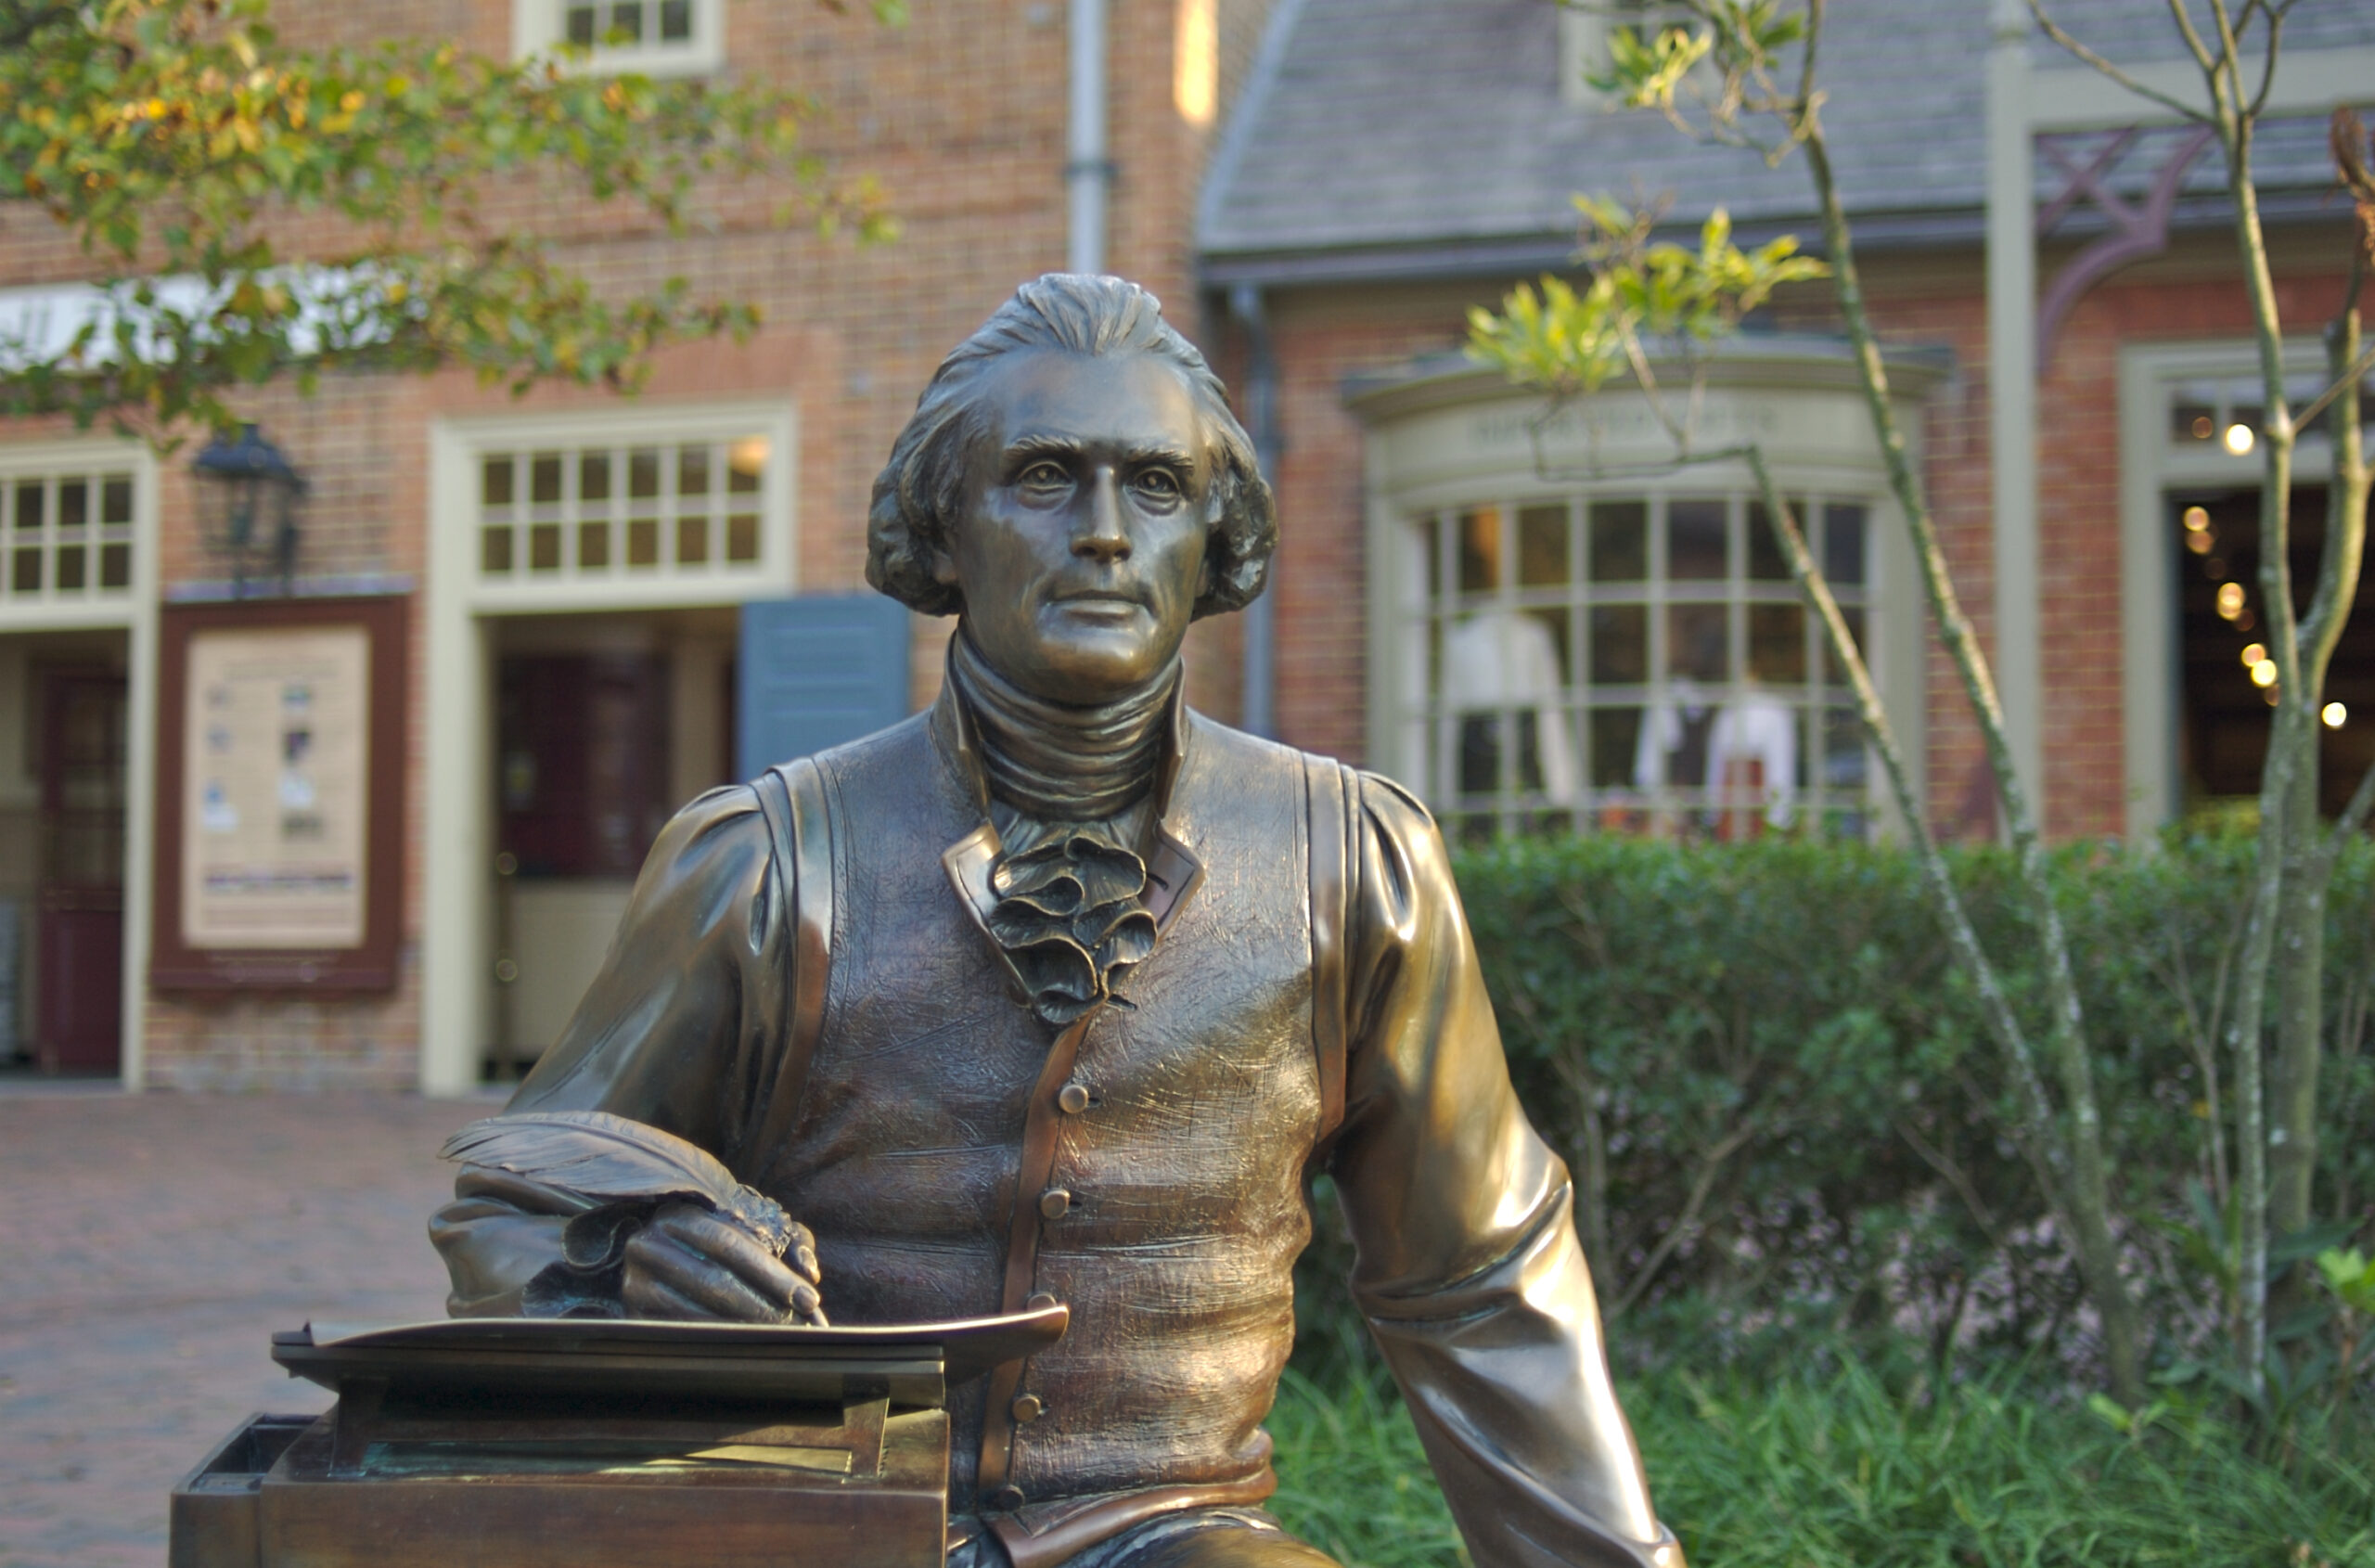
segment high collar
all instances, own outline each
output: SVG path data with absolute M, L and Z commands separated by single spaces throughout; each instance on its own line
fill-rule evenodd
M 982 758 L 982 741 L 953 682 L 944 679 L 930 715 L 929 729 L 934 747 L 986 821 L 990 814 L 991 797 L 988 773 Z M 1175 785 L 1188 753 L 1191 731 L 1186 701 L 1186 683 L 1183 677 L 1175 683 L 1163 724 L 1165 740 L 1155 767 L 1151 789 L 1154 822 L 1161 824 L 1170 816 Z

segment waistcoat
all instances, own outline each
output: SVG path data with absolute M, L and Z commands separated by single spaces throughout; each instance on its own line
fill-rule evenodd
M 833 1320 L 857 1324 L 978 1317 L 1053 1300 L 1070 1306 L 1070 1329 L 1055 1346 L 952 1394 L 951 1509 L 1008 1510 L 1125 1488 L 1180 1487 L 1251 1499 L 1270 1489 L 1266 1415 L 1293 1336 L 1291 1266 L 1311 1234 L 1305 1172 L 1330 1114 L 1328 1021 L 1315 1012 L 1314 868 L 1325 885 L 1342 845 L 1310 843 L 1316 790 L 1336 766 L 1186 714 L 1149 868 L 1162 940 L 1119 987 L 1125 998 L 1059 1032 L 1028 1010 L 976 912 L 995 843 L 974 784 L 948 743 L 946 709 L 816 757 L 800 823 L 802 920 L 824 903 L 811 879 L 830 876 L 827 979 L 791 1124 L 754 1181 L 815 1233 Z M 1318 947 L 1329 951 L 1332 889 L 1323 885 Z

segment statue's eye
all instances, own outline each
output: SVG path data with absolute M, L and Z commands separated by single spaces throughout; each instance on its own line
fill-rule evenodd
M 1141 472 L 1136 480 L 1136 488 L 1151 498 L 1167 501 L 1178 498 L 1182 493 L 1178 478 L 1167 469 L 1152 469 Z
M 1070 482 L 1070 477 L 1059 464 L 1045 460 L 1030 464 L 1018 478 L 1018 484 L 1025 489 L 1043 490 L 1066 486 Z

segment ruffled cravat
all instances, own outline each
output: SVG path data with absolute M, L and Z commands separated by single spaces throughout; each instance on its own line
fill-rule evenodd
M 1115 989 L 1126 970 L 1152 954 L 1159 930 L 1144 901 L 1148 873 L 1138 851 L 1152 810 L 1151 790 L 1167 739 L 1167 718 L 1180 673 L 1176 661 L 1144 689 L 1095 708 L 1055 704 L 1021 692 L 987 667 L 960 631 L 950 646 L 949 678 L 969 718 L 991 794 L 991 814 L 1004 847 L 989 879 L 997 901 L 987 916 L 987 927 L 1023 981 L 1034 1013 L 1054 1027 L 1065 1027 L 1102 1002 L 1130 1005 Z
M 1060 1029 L 1103 1001 L 1130 1006 L 1116 989 L 1126 970 L 1152 954 L 1159 931 L 1144 902 L 1147 871 L 1139 855 L 1119 840 L 1128 819 L 1145 815 L 1134 809 L 1107 823 L 1042 826 L 1019 817 L 1008 820 L 1008 848 L 991 871 L 991 886 L 998 900 L 987 918 L 988 928 L 1021 976 L 1034 1013 Z

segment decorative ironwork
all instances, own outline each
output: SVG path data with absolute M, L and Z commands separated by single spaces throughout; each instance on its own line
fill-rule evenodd
M 2069 178 L 2064 187 L 2037 215 L 2035 232 L 2040 240 L 2083 202 L 2090 199 L 2111 224 L 2109 231 L 2090 241 L 2057 274 L 2038 305 L 2036 355 L 2040 371 L 2050 360 L 2055 335 L 2070 310 L 2098 281 L 2131 263 L 2162 253 L 2167 248 L 2169 221 L 2177 191 L 2187 171 L 2213 140 L 2210 127 L 2198 127 L 2173 144 L 2139 203 L 2112 189 L 2109 174 L 2142 135 L 2140 127 L 2125 128 L 2106 139 L 2082 167 L 2071 154 L 2077 137 L 2039 136 L 2038 150 Z

